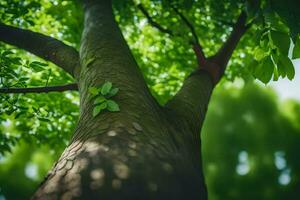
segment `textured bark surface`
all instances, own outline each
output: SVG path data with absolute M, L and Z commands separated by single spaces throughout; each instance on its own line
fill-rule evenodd
M 76 72 L 73 70 L 79 65 L 78 60 L 78 55 L 77 51 L 73 48 L 68 46 L 62 42 L 54 38 L 35 32 L 18 28 L 3 24 L 0 21 L 0 40 L 8 44 L 14 45 L 26 50 L 46 60 L 48 60 L 61 67 L 72 76 L 76 76 Z
M 182 88 L 174 98 L 164 107 L 160 106 L 151 95 L 146 85 L 143 77 L 114 19 L 110 1 L 86 1 L 84 5 L 85 13 L 85 27 L 83 32 L 80 53 L 80 69 L 77 81 L 80 95 L 80 115 L 77 127 L 71 142 L 39 188 L 32 199 L 137 199 L 143 200 L 150 199 L 207 199 L 207 193 L 202 172 L 200 138 L 200 129 L 202 125 L 213 86 L 210 76 L 204 71 L 198 71 L 187 78 Z M 92 117 L 93 104 L 88 95 L 88 88 L 92 86 L 99 86 L 106 81 L 110 81 L 121 90 L 114 99 L 120 106 L 121 111 L 116 113 L 105 112 L 96 117 Z

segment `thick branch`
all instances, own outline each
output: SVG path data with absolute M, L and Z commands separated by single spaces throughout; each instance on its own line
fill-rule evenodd
M 186 142 L 186 146 L 189 148 L 189 152 L 193 154 L 192 158 L 200 158 L 201 147 L 200 140 L 200 131 L 203 125 L 204 120 L 206 115 L 208 104 L 209 103 L 213 88 L 213 83 L 210 76 L 207 72 L 203 70 L 198 69 L 186 78 L 181 89 L 178 92 L 166 105 L 167 110 L 170 114 L 169 118 L 172 119 L 176 116 L 175 118 L 181 121 L 174 123 L 183 124 L 187 132 L 183 131 L 181 135 L 176 137 L 183 137 Z M 198 159 L 193 160 L 197 163 Z
M 166 33 L 170 35 L 170 36 L 174 36 L 174 35 L 173 31 L 169 30 L 170 29 L 165 28 L 155 21 L 153 19 L 148 12 L 144 7 L 142 4 L 138 4 L 137 6 L 145 16 L 147 19 L 150 25 L 151 25 L 156 28 L 160 31 L 164 33 Z
M 179 115 L 183 117 L 181 118 L 188 123 L 192 127 L 196 130 L 201 127 L 204 119 L 211 94 L 214 87 L 220 79 L 229 60 L 238 42 L 247 29 L 246 22 L 246 16 L 243 12 L 239 17 L 233 28 L 233 30 L 227 41 L 225 42 L 223 46 L 216 55 L 212 58 L 208 60 L 202 65 L 185 80 L 182 87 L 178 93 L 166 104 L 166 107 L 174 111 Z M 196 54 L 199 53 L 199 49 L 195 49 Z M 186 18 L 182 18 L 187 24 Z
M 75 68 L 79 65 L 79 55 L 77 51 L 73 48 L 54 38 L 35 32 L 14 27 L 0 23 L 0 41 L 10 44 L 23 49 L 53 63 L 62 68 L 67 72 L 73 76 Z
M 250 25 L 246 25 L 246 17 L 247 17 L 245 12 L 242 12 L 239 17 L 233 28 L 233 30 L 227 40 L 216 54 L 213 59 L 213 61 L 221 67 L 223 71 L 222 73 L 223 73 L 229 60 L 239 41 L 244 34 L 246 32 Z
M 181 116 L 184 121 L 189 124 L 189 128 L 190 127 L 194 130 L 196 134 L 199 134 L 199 129 L 201 128 L 206 112 L 209 101 L 214 85 L 210 76 L 209 73 L 203 70 L 197 69 L 195 72 L 191 73 L 191 75 L 187 77 L 183 84 L 182 88 L 179 91 L 166 105 L 166 107 L 172 110 L 177 114 Z
M 193 44 L 193 49 L 197 59 L 198 65 L 201 66 L 205 65 L 206 61 L 206 58 L 203 52 L 203 50 L 200 44 L 198 43 L 199 44 L 195 43 L 197 44 Z
M 4 94 L 15 93 L 42 93 L 55 92 L 72 91 L 78 91 L 78 87 L 76 83 L 72 83 L 72 84 L 63 85 L 59 86 L 53 86 L 41 87 L 23 88 L 0 88 L 0 93 Z

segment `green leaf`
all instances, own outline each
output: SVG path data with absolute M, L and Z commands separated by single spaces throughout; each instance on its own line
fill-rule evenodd
M 284 55 L 288 55 L 288 53 L 290 45 L 290 38 L 288 34 L 282 32 L 276 31 L 271 31 L 271 36 L 273 43 Z
M 300 58 L 300 37 L 298 37 L 295 43 L 295 45 L 293 49 L 293 51 L 292 58 L 295 59 Z
M 248 18 L 247 16 L 247 24 L 252 22 L 257 16 L 258 12 L 260 8 L 259 3 L 259 1 L 257 1 L 247 0 L 245 3 L 246 10 Z
M 5 51 L 1 54 L 3 55 L 1 56 L 6 57 L 7 55 L 14 54 L 12 51 L 8 50 Z
M 107 109 L 112 112 L 115 112 L 120 111 L 119 106 L 116 102 L 112 100 L 108 100 L 107 103 Z
M 292 80 L 294 78 L 295 74 L 295 70 L 293 64 L 290 59 L 286 56 L 281 55 L 278 61 L 278 65 L 280 66 L 280 65 L 284 67 L 284 71 L 285 71 L 287 76 L 289 80 Z
M 272 54 L 272 56 L 274 63 L 276 67 L 274 69 L 274 75 L 273 80 L 276 81 L 278 81 L 276 80 L 280 77 L 284 78 L 286 75 L 286 73 L 284 67 L 282 65 L 278 65 L 279 56 L 276 54 Z
M 115 89 L 111 89 L 107 96 L 109 98 L 116 95 L 118 93 L 119 89 L 120 88 L 113 88 Z
M 37 62 L 39 61 L 34 61 L 30 64 L 42 66 L 48 66 L 48 64 L 47 63 Z
M 259 64 L 254 58 L 248 66 L 248 69 L 250 73 L 254 75 L 255 70 L 256 68 Z
M 297 36 L 300 32 L 300 25 L 299 27 L 300 21 L 299 2 L 299 0 L 272 0 L 272 7 L 276 12 L 282 19 L 289 28 L 291 37 L 295 43 L 295 41 Z
M 112 83 L 110 82 L 105 82 L 102 87 L 101 90 L 101 94 L 104 95 L 108 94 L 110 91 L 112 87 Z
M 10 109 L 6 111 L 7 116 L 8 115 L 10 115 L 16 110 L 12 108 L 11 108 Z
M 281 19 L 272 8 L 271 10 L 269 6 L 268 8 L 264 9 L 263 16 L 264 14 L 265 23 L 266 23 L 271 26 L 272 30 L 276 30 L 280 32 L 287 33 L 289 32 L 289 30 L 287 26 L 283 23 Z
M 21 78 L 19 78 L 19 82 L 24 82 L 30 79 L 31 78 L 23 77 Z
M 48 66 L 48 64 L 39 62 L 37 61 L 33 61 L 35 62 L 31 62 L 29 65 L 29 67 L 30 67 L 36 72 L 38 72 L 43 71 L 45 66 Z
M 254 73 L 255 77 L 261 81 L 266 84 L 267 83 L 271 80 L 273 74 L 274 68 L 274 64 L 271 58 L 271 56 L 268 56 L 256 67 Z
M 100 106 L 99 104 L 99 106 L 95 106 L 93 110 L 93 117 L 97 116 L 101 111 L 102 110 Z
M 95 87 L 89 87 L 89 89 L 88 89 L 90 94 L 94 95 L 98 95 L 98 93 L 99 93 L 97 88 Z
M 262 35 L 259 42 L 261 49 L 265 51 L 265 52 L 268 51 L 269 47 L 269 43 L 270 43 L 269 39 L 268 34 L 262 34 Z
M 256 48 L 254 51 L 254 56 L 255 60 L 259 61 L 266 57 L 268 54 L 267 52 L 260 48 Z
M 94 104 L 99 104 L 107 100 L 102 96 L 100 96 L 95 99 Z
M 37 65 L 35 65 L 31 63 L 29 66 L 36 72 L 39 72 L 44 70 L 44 67 Z
M 93 117 L 97 116 L 99 113 L 107 107 L 107 103 L 105 102 L 104 102 L 103 103 L 94 107 L 93 112 Z
M 39 120 L 45 122 L 50 122 L 50 120 L 46 118 L 38 117 Z
M 17 65 L 22 65 L 21 58 L 17 57 L 12 59 L 11 58 L 11 62 Z
M 32 26 L 34 26 L 35 25 L 34 21 L 30 20 L 27 20 L 28 23 Z
M 286 75 L 286 72 L 283 64 L 280 64 L 278 61 L 277 66 L 278 75 L 282 77 L 283 79 Z
M 32 108 L 36 114 L 37 113 L 39 112 L 39 109 L 35 107 L 32 107 Z

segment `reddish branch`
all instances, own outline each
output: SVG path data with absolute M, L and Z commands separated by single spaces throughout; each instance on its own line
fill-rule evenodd
M 232 54 L 241 38 L 250 26 L 250 24 L 246 26 L 246 19 L 247 17 L 245 12 L 242 12 L 238 18 L 236 22 L 233 27 L 233 29 L 228 38 L 226 41 L 215 55 L 208 59 L 208 61 L 205 66 L 201 68 L 199 68 L 208 72 L 212 78 L 214 84 L 217 84 L 224 74 L 225 70 L 230 59 L 232 55 Z
M 197 59 L 198 65 L 201 66 L 205 65 L 206 61 L 206 58 L 204 54 L 201 46 L 199 45 L 201 44 L 193 44 L 193 49 Z
M 72 84 L 63 85 L 59 86 L 53 86 L 41 87 L 23 88 L 0 88 L 0 93 L 8 94 L 11 93 L 42 93 L 55 92 L 72 91 L 78 91 L 78 87 L 76 83 L 72 83 Z
M 232 55 L 232 54 L 236 47 L 239 41 L 244 34 L 250 26 L 250 24 L 246 25 L 246 19 L 247 17 L 245 12 L 242 12 L 238 18 L 235 24 L 231 33 L 226 41 L 216 54 L 213 56 L 212 61 L 220 66 L 222 70 L 221 75 L 224 73 L 226 67 L 228 62 Z
M 79 55 L 77 51 L 73 48 L 54 38 L 35 32 L 18 28 L 0 23 L 0 41 L 10 44 L 23 49 L 53 63 L 62 68 L 73 76 L 75 67 L 79 66 Z

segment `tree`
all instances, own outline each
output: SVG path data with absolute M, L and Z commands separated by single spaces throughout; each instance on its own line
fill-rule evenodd
M 25 50 L 55 64 L 71 76 L 75 83 L 67 85 L 49 87 L 48 82 L 51 72 L 46 77 L 46 87 L 30 88 L 12 88 L 12 86 L 24 86 L 25 79 L 8 66 L 21 65 L 21 60 L 13 55 L 12 51 L 2 51 L 1 55 L 3 67 L 1 83 L 3 87 L 1 93 L 16 93 L 62 91 L 69 89 L 78 90 L 80 100 L 78 121 L 70 143 L 34 195 L 33 199 L 79 198 L 84 199 L 96 199 L 100 197 L 106 199 L 208 199 L 202 170 L 200 132 L 213 89 L 223 76 L 229 61 L 241 38 L 246 38 L 237 50 L 241 53 L 232 58 L 232 66 L 227 72 L 227 78 L 232 79 L 239 76 L 249 80 L 249 73 L 266 84 L 273 77 L 276 81 L 279 76 L 293 79 L 294 69 L 288 54 L 291 36 L 294 43 L 293 58 L 299 57 L 299 20 L 296 1 L 290 0 L 283 3 L 279 1 L 225 1 L 221 3 L 213 1 L 147 1 L 137 4 L 133 2 L 114 2 L 112 10 L 112 2 L 108 0 L 85 0 L 80 3 L 62 1 L 60 12 L 54 12 L 57 1 L 42 4 L 32 1 L 21 3 L 17 1 L 5 1 L 2 19 L 13 25 L 0 24 L 0 41 Z M 133 44 L 141 36 L 135 33 L 128 33 L 128 38 L 133 47 L 131 52 L 121 32 L 119 25 L 126 33 L 126 26 L 136 30 L 141 27 L 132 27 L 130 20 L 144 19 L 159 32 L 155 32 L 165 44 L 160 53 L 165 53 L 167 58 L 185 57 L 180 61 L 182 68 L 187 65 L 196 67 L 185 69 L 186 73 L 191 72 L 186 78 L 180 90 L 162 106 L 155 99 L 158 95 L 149 90 L 140 69 L 147 74 L 146 80 L 151 86 L 151 70 L 145 68 L 147 61 L 139 67 L 138 63 L 147 59 L 147 51 L 142 57 L 142 45 L 139 53 Z M 31 16 L 38 15 L 32 11 L 45 9 L 49 15 L 61 20 L 63 31 L 74 47 L 52 37 L 32 31 L 14 27 L 13 23 L 25 26 L 35 25 Z M 22 100 L 11 101 L 6 95 L 3 100 L 9 105 L 8 114 L 15 113 L 15 119 L 31 110 L 22 106 Z M 33 60 L 22 65 L 37 72 L 43 71 L 48 64 Z M 32 106 L 33 113 L 42 121 L 47 122 L 49 117 L 56 117 L 43 109 Z M 82 7 L 84 21 L 80 45 L 78 45 L 78 29 L 82 25 L 73 21 L 77 17 L 81 20 L 81 13 L 75 13 Z M 17 139 L 0 136 L 7 141 L 4 146 L 9 150 L 9 143 L 14 144 Z M 162 19 L 153 18 L 154 8 L 162 10 Z M 172 61 L 162 59 L 158 55 L 161 65 L 170 65 Z M 64 17 L 63 8 L 71 8 L 70 12 L 76 15 L 72 18 L 67 11 Z M 15 76 L 19 79 L 16 85 L 11 81 Z M 72 79 L 65 75 L 60 81 Z M 158 69 L 155 74 L 162 74 L 163 70 Z M 65 30 L 69 22 L 71 31 Z M 44 136 L 38 140 L 48 140 L 47 136 Z M 176 25 L 170 29 L 170 22 Z M 80 46 L 79 54 L 75 47 Z M 76 36 L 67 36 L 71 32 Z M 138 58 L 136 63 L 133 53 Z M 150 44 L 156 40 L 149 39 Z M 196 57 L 197 65 L 192 57 Z M 247 67 L 241 67 L 241 62 Z M 135 14 L 136 9 L 141 12 Z

